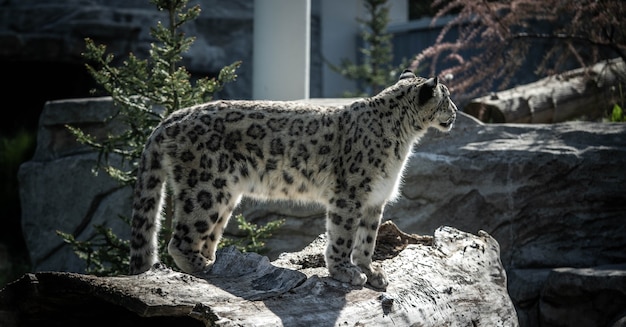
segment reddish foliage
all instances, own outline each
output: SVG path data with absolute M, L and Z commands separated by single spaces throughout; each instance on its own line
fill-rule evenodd
M 470 97 L 494 88 L 500 90 L 513 86 L 515 73 L 529 60 L 529 51 L 540 49 L 543 57 L 533 65 L 538 78 L 579 67 L 588 67 L 602 60 L 618 57 L 626 60 L 626 2 L 619 0 L 447 0 L 435 0 L 432 5 L 441 7 L 433 21 L 455 12 L 459 12 L 441 31 L 435 44 L 425 49 L 414 58 L 411 68 L 416 69 L 427 64 L 430 75 L 434 75 L 443 62 L 451 67 L 438 72 L 440 77 L 455 76 L 448 83 L 451 91 Z M 458 39 L 450 41 L 450 32 L 458 28 Z M 471 56 L 466 55 L 471 51 L 478 54 Z

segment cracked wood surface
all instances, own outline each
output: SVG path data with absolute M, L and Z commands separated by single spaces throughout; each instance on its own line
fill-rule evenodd
M 507 291 L 506 274 L 500 261 L 499 244 L 483 230 L 474 235 L 448 227 L 439 227 L 432 237 L 402 233 L 391 221 L 381 226 L 376 256 L 387 272 L 391 284 L 384 290 L 352 286 L 329 278 L 322 255 L 326 241 L 323 234 L 302 251 L 284 254 L 274 261 L 254 253 L 241 253 L 231 247 L 219 250 L 217 262 L 209 275 L 192 276 L 157 265 L 147 272 L 136 276 L 103 277 L 61 272 L 47 272 L 27 274 L 0 291 L 0 326 L 35 326 L 44 322 L 48 325 L 64 325 L 93 319 L 116 326 L 138 326 L 148 322 L 153 326 L 184 323 L 190 326 L 406 326 L 518 326 L 517 316 Z

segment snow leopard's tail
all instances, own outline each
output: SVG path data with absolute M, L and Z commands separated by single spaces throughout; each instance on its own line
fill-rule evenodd
M 158 128 L 150 137 L 144 148 L 140 161 L 133 196 L 133 203 L 130 248 L 130 274 L 138 274 L 147 271 L 158 261 L 158 234 L 160 230 L 160 216 L 163 205 L 166 177 L 166 173 L 162 164 L 163 153 L 155 136 L 159 132 Z

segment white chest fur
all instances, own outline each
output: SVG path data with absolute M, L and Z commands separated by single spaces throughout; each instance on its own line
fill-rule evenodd
M 402 182 L 403 173 L 409 156 L 406 156 L 404 161 L 400 162 L 397 166 L 391 167 L 390 171 L 385 175 L 380 177 L 372 183 L 372 190 L 366 202 L 367 206 L 379 206 L 389 202 L 395 201 L 400 194 L 400 189 Z

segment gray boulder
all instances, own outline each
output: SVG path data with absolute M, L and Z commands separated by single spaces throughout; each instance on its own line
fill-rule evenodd
M 112 228 L 120 237 L 127 238 L 130 234 L 128 226 L 119 216 L 130 216 L 128 209 L 131 205 L 131 190 L 121 185 L 104 173 L 94 174 L 93 170 L 98 160 L 98 154 L 86 146 L 79 144 L 64 125 L 78 126 L 93 136 L 103 135 L 120 127 L 113 124 L 104 125 L 104 121 L 114 113 L 111 98 L 100 98 L 53 101 L 47 103 L 40 118 L 37 139 L 37 147 L 32 160 L 21 165 L 18 173 L 22 214 L 22 227 L 34 271 L 56 270 L 75 272 L 84 271 L 85 263 L 75 255 L 70 247 L 57 235 L 57 231 L 74 234 L 79 240 L 92 239 L 95 235 L 94 225 L 102 224 Z
M 548 291 L 547 281 L 560 278 L 559 267 L 589 268 L 626 263 L 626 228 L 622 221 L 626 215 L 626 202 L 624 165 L 626 161 L 626 125 L 614 123 L 571 122 L 547 125 L 497 124 L 488 125 L 462 113 L 450 134 L 430 131 L 416 148 L 406 170 L 401 199 L 385 208 L 384 219 L 393 221 L 405 232 L 432 235 L 439 226 L 446 225 L 471 233 L 483 230 L 495 238 L 501 246 L 501 259 L 509 278 L 509 291 L 523 327 L 550 321 L 551 310 L 546 304 L 556 291 Z M 101 135 L 107 131 L 101 119 L 107 116 L 107 98 L 48 102 L 40 119 L 37 154 L 19 170 L 24 231 L 35 270 L 81 271 L 83 267 L 55 233 L 56 229 L 74 233 L 80 240 L 93 237 L 93 223 L 106 223 L 122 236 L 128 235 L 128 226 L 117 219 L 118 215 L 130 216 L 130 189 L 122 188 L 103 174 L 94 176 L 91 172 L 97 156 L 88 149 L 77 144 L 65 129 L 64 124 L 77 124 Z M 237 211 L 258 225 L 277 218 L 290 218 L 269 242 L 271 260 L 281 253 L 300 250 L 324 232 L 324 213 L 321 207 L 272 202 L 267 203 L 245 200 Z M 231 237 L 237 236 L 236 225 L 231 223 L 227 231 Z M 625 296 L 623 289 L 615 288 L 608 296 Z M 323 103 L 347 103 L 349 99 L 327 100 Z
M 608 265 L 589 268 L 559 268 L 552 270 L 548 276 L 541 295 L 540 308 L 542 326 L 604 326 L 621 327 L 626 326 L 626 264 L 619 265 Z

